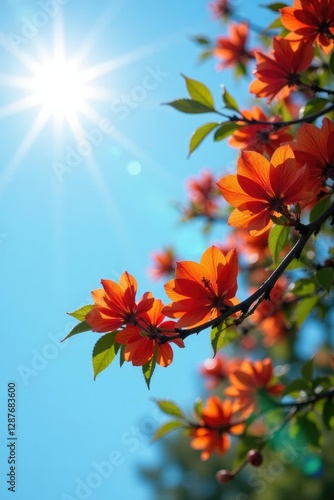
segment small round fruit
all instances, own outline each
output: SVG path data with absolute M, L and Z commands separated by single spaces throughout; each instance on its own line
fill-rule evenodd
M 219 470 L 216 474 L 216 479 L 219 483 L 223 484 L 228 482 L 232 480 L 234 477 L 232 473 L 227 470 L 223 469 L 221 470 Z
M 259 466 L 261 465 L 263 461 L 263 457 L 260 451 L 256 449 L 253 449 L 249 451 L 247 455 L 247 461 L 254 466 Z

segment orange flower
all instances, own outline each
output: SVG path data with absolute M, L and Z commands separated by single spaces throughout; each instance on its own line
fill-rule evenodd
M 238 161 L 237 174 L 224 177 L 217 183 L 224 197 L 229 204 L 236 208 L 230 216 L 228 221 L 230 225 L 248 230 L 252 236 L 256 236 L 266 231 L 272 224 L 271 215 L 277 215 L 286 214 L 288 205 L 299 203 L 303 205 L 312 198 L 313 194 L 306 191 L 307 167 L 297 165 L 292 149 L 287 144 L 278 148 L 274 153 L 270 162 L 259 153 L 250 151 L 243 151 Z
M 261 235 L 255 237 L 251 235 L 243 230 L 237 230 L 237 239 L 239 239 L 238 248 L 243 254 L 247 262 L 251 265 L 260 262 L 264 262 L 270 255 L 270 251 L 268 247 L 268 240 L 270 229 L 269 229 L 259 234 Z
M 230 448 L 230 439 L 228 434 L 240 434 L 244 431 L 245 425 L 241 423 L 233 423 L 235 412 L 233 403 L 229 400 L 223 401 L 216 396 L 211 396 L 207 401 L 206 405 L 203 409 L 199 426 L 191 430 L 190 434 L 192 438 L 191 447 L 198 450 L 202 450 L 201 459 L 206 461 L 215 450 L 222 455 Z
M 229 375 L 229 379 L 232 385 L 225 389 L 225 394 L 230 397 L 235 398 L 235 407 L 238 411 L 242 411 L 242 415 L 246 417 L 253 413 L 259 404 L 260 394 L 279 395 L 282 393 L 284 386 L 273 381 L 273 368 L 271 358 L 267 358 L 262 360 L 258 360 L 254 362 L 248 359 L 243 360 L 240 365 L 239 369 L 235 370 Z
M 282 308 L 284 302 L 288 300 L 287 293 L 288 282 L 285 278 L 280 277 L 275 284 L 270 294 L 270 301 L 262 301 L 253 313 L 252 318 L 255 324 L 258 324 L 260 329 L 264 335 L 264 346 L 272 346 L 277 340 L 281 339 L 289 329 L 289 327 Z M 291 293 L 288 298 L 291 299 Z
M 305 123 L 298 129 L 295 142 L 291 142 L 290 145 L 294 152 L 296 160 L 299 164 L 307 164 L 309 183 L 309 190 L 318 192 L 323 184 L 328 178 L 334 181 L 334 125 L 332 121 L 325 117 L 323 120 L 321 129 L 312 124 Z
M 200 368 L 200 373 L 208 379 L 207 386 L 209 389 L 213 389 L 217 387 L 221 381 L 227 378 L 230 373 L 240 365 L 240 359 L 236 358 L 229 359 L 222 355 L 218 355 L 213 358 L 206 359 Z
M 217 40 L 216 46 L 213 50 L 213 54 L 222 62 L 217 66 L 221 69 L 239 64 L 245 65 L 249 59 L 253 57 L 253 53 L 246 50 L 246 46 L 248 35 L 248 27 L 247 23 L 243 22 L 239 24 L 233 23 L 230 24 L 230 37 L 219 37 Z
M 172 248 L 168 248 L 160 252 L 156 252 L 152 253 L 152 259 L 154 262 L 154 266 L 149 270 L 150 276 L 154 279 L 158 279 L 163 277 L 167 275 L 168 276 L 174 272 L 175 268 L 175 259 L 174 252 Z
M 216 0 L 208 5 L 213 14 L 215 18 L 225 18 L 232 14 L 233 10 L 230 4 L 230 0 Z
M 218 206 L 216 200 L 219 199 L 219 192 L 216 185 L 216 181 L 212 174 L 209 170 L 203 170 L 201 174 L 200 178 L 190 178 L 187 183 L 187 187 L 192 205 L 185 213 L 189 217 L 200 214 L 211 218 L 217 210 Z
M 124 354 L 125 361 L 131 361 L 134 366 L 141 366 L 147 364 L 155 355 L 157 364 L 165 367 L 172 363 L 173 357 L 173 352 L 169 343 L 159 344 L 160 337 L 159 328 L 173 330 L 176 323 L 173 321 L 164 321 L 165 317 L 162 313 L 163 304 L 160 299 L 154 299 L 152 307 L 147 311 L 137 317 L 137 322 L 143 327 L 137 326 L 128 326 L 117 334 L 115 338 L 117 343 L 125 345 Z M 174 339 L 173 342 L 180 347 L 184 347 L 184 343 L 182 339 Z M 173 332 L 164 332 L 164 335 L 169 336 L 176 335 Z
M 279 100 L 286 98 L 293 90 L 296 90 L 296 85 L 299 81 L 299 77 L 300 73 L 309 67 L 313 58 L 314 50 L 311 44 L 302 43 L 298 47 L 294 49 L 288 40 L 278 37 L 274 37 L 273 42 L 273 58 L 261 52 L 255 52 L 255 56 L 257 63 L 254 73 L 256 79 L 249 85 L 249 91 L 259 97 L 268 97 L 269 104 L 275 96 Z
M 264 125 L 259 124 L 245 125 L 241 122 L 242 127 L 234 132 L 228 141 L 231 146 L 246 150 L 253 150 L 262 153 L 266 152 L 270 156 L 274 153 L 275 149 L 280 146 L 281 143 L 293 140 L 292 139 L 292 135 L 286 132 L 287 127 L 275 129 L 274 124 L 281 121 L 279 117 L 275 116 L 268 118 L 262 110 L 258 106 L 254 106 L 250 111 L 246 110 L 242 111 L 242 116 L 249 120 L 260 121 L 269 121 L 273 124 Z
M 235 305 L 238 301 L 235 297 L 237 286 L 237 282 L 238 264 L 235 250 L 231 250 L 226 255 L 213 245 L 205 251 L 199 263 L 188 261 L 177 262 L 175 279 L 168 282 L 165 286 L 165 290 L 169 298 L 175 301 L 164 308 L 163 312 L 168 316 L 175 318 L 180 318 L 177 324 L 178 328 L 193 326 L 197 326 L 217 317 L 231 306 Z
M 126 324 L 136 324 L 137 315 L 149 310 L 152 306 L 154 300 L 150 292 L 146 292 L 137 304 L 135 300 L 137 288 L 137 283 L 134 277 L 126 272 L 120 276 L 119 284 L 110 280 L 101 280 L 103 288 L 92 291 L 92 296 L 95 303 L 95 308 L 88 312 L 85 319 L 95 332 L 107 332 L 118 329 Z
M 294 0 L 294 6 L 280 9 L 281 19 L 283 26 L 292 32 L 286 37 L 289 41 L 298 43 L 305 42 L 316 42 L 318 46 L 322 49 L 324 53 L 328 55 L 334 47 L 334 5 L 332 0 Z

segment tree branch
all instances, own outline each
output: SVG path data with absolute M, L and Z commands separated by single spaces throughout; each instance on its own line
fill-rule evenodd
M 179 334 L 174 336 L 163 336 L 159 339 L 162 344 L 178 338 L 184 339 L 193 334 L 197 334 L 201 331 L 213 326 L 217 326 L 234 314 L 241 311 L 243 315 L 246 315 L 253 303 L 259 299 L 267 297 L 277 281 L 292 261 L 299 258 L 304 247 L 312 235 L 317 234 L 320 230 L 321 226 L 328 218 L 332 217 L 331 226 L 334 222 L 334 201 L 318 218 L 304 227 L 303 233 L 288 254 L 284 258 L 268 279 L 249 297 L 235 306 L 229 308 L 218 317 L 202 325 L 187 329 L 174 329 Z
M 254 119 L 250 119 L 246 118 L 241 114 L 241 118 L 235 115 L 228 118 L 230 122 L 242 122 L 249 126 L 255 125 L 256 126 L 261 125 L 268 126 L 272 126 L 273 130 L 276 130 L 283 127 L 288 126 L 305 123 L 310 123 L 314 121 L 321 116 L 325 115 L 329 112 L 334 110 L 334 103 L 322 110 L 318 112 L 307 116 L 302 118 L 286 121 L 279 121 L 275 122 L 269 121 L 263 121 Z M 222 113 L 217 112 L 222 116 L 227 117 Z

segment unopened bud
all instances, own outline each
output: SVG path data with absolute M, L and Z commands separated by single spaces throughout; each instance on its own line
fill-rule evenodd
M 223 484 L 228 482 L 234 479 L 234 475 L 229 471 L 224 469 L 220 470 L 216 473 L 216 479 L 219 483 Z
M 256 467 L 261 465 L 263 461 L 263 457 L 260 451 L 256 449 L 253 449 L 249 451 L 247 455 L 247 461 L 254 466 L 256 466 Z

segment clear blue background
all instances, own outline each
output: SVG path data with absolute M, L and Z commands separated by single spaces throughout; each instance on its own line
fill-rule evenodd
M 71 57 L 87 48 L 81 67 L 90 68 L 108 61 L 114 62 L 113 69 L 103 74 L 92 83 L 111 92 L 108 101 L 90 101 L 97 114 L 114 125 L 114 132 L 92 148 L 92 153 L 59 179 L 54 171 L 54 162 L 65 163 L 67 151 L 78 148 L 77 140 L 67 125 L 60 134 L 50 120 L 29 145 L 29 135 L 40 110 L 35 107 L 11 113 L 7 106 L 25 97 L 28 91 L 6 84 L 6 75 L 32 76 L 19 56 L 7 48 L 9 38 L 23 35 L 27 21 L 36 21 L 44 3 L 30 0 L 3 0 L 1 10 L 0 82 L 1 164 L 0 190 L 1 194 L 0 245 L 2 268 L 2 334 L 0 442 L 1 498 L 21 500 L 59 500 L 87 498 L 102 500 L 151 499 L 148 485 L 141 482 L 136 471 L 137 465 L 153 464 L 159 449 L 150 443 L 152 434 L 163 418 L 154 405 L 152 398 L 173 399 L 189 409 L 199 390 L 198 366 L 204 358 L 212 355 L 207 332 L 188 339 L 185 351 L 175 349 L 174 363 L 167 369 L 157 367 L 149 393 L 139 369 L 127 363 L 120 369 L 117 361 L 93 381 L 91 354 L 97 335 L 90 332 L 59 343 L 75 323 L 66 313 L 91 302 L 90 291 L 99 287 L 101 278 L 117 279 L 125 269 L 138 279 L 140 295 L 147 290 L 166 301 L 161 281 L 153 284 L 147 275 L 151 252 L 172 242 L 183 259 L 197 260 L 209 243 L 219 241 L 224 233 L 221 227 L 205 238 L 196 223 L 180 227 L 173 201 L 185 202 L 185 181 L 207 167 L 217 172 L 223 171 L 237 156 L 223 143 L 212 145 L 209 138 L 188 161 L 187 154 L 188 141 L 192 131 L 210 117 L 184 115 L 160 104 L 187 95 L 181 73 L 207 83 L 219 102 L 221 82 L 244 104 L 249 102 L 246 83 L 234 81 L 232 71 L 216 72 L 217 61 L 197 62 L 199 49 L 189 37 L 207 33 L 212 37 L 226 32 L 227 27 L 213 20 L 206 1 L 184 2 L 173 0 L 166 2 L 119 0 L 70 0 L 27 40 L 19 45 L 18 52 L 38 60 L 41 51 L 52 53 L 55 25 L 63 25 L 66 52 Z M 6 393 L 8 381 L 17 381 L 17 491 L 15 495 L 7 491 L 4 478 L 8 470 Z M 114 107 L 123 96 L 136 95 L 151 69 L 161 71 L 158 84 L 122 113 Z M 241 2 L 245 17 L 267 23 L 268 15 L 264 9 L 254 13 L 251 2 Z M 92 134 L 97 124 L 83 116 L 79 121 L 86 134 Z M 140 174 L 132 175 L 130 165 L 135 161 L 141 164 Z

